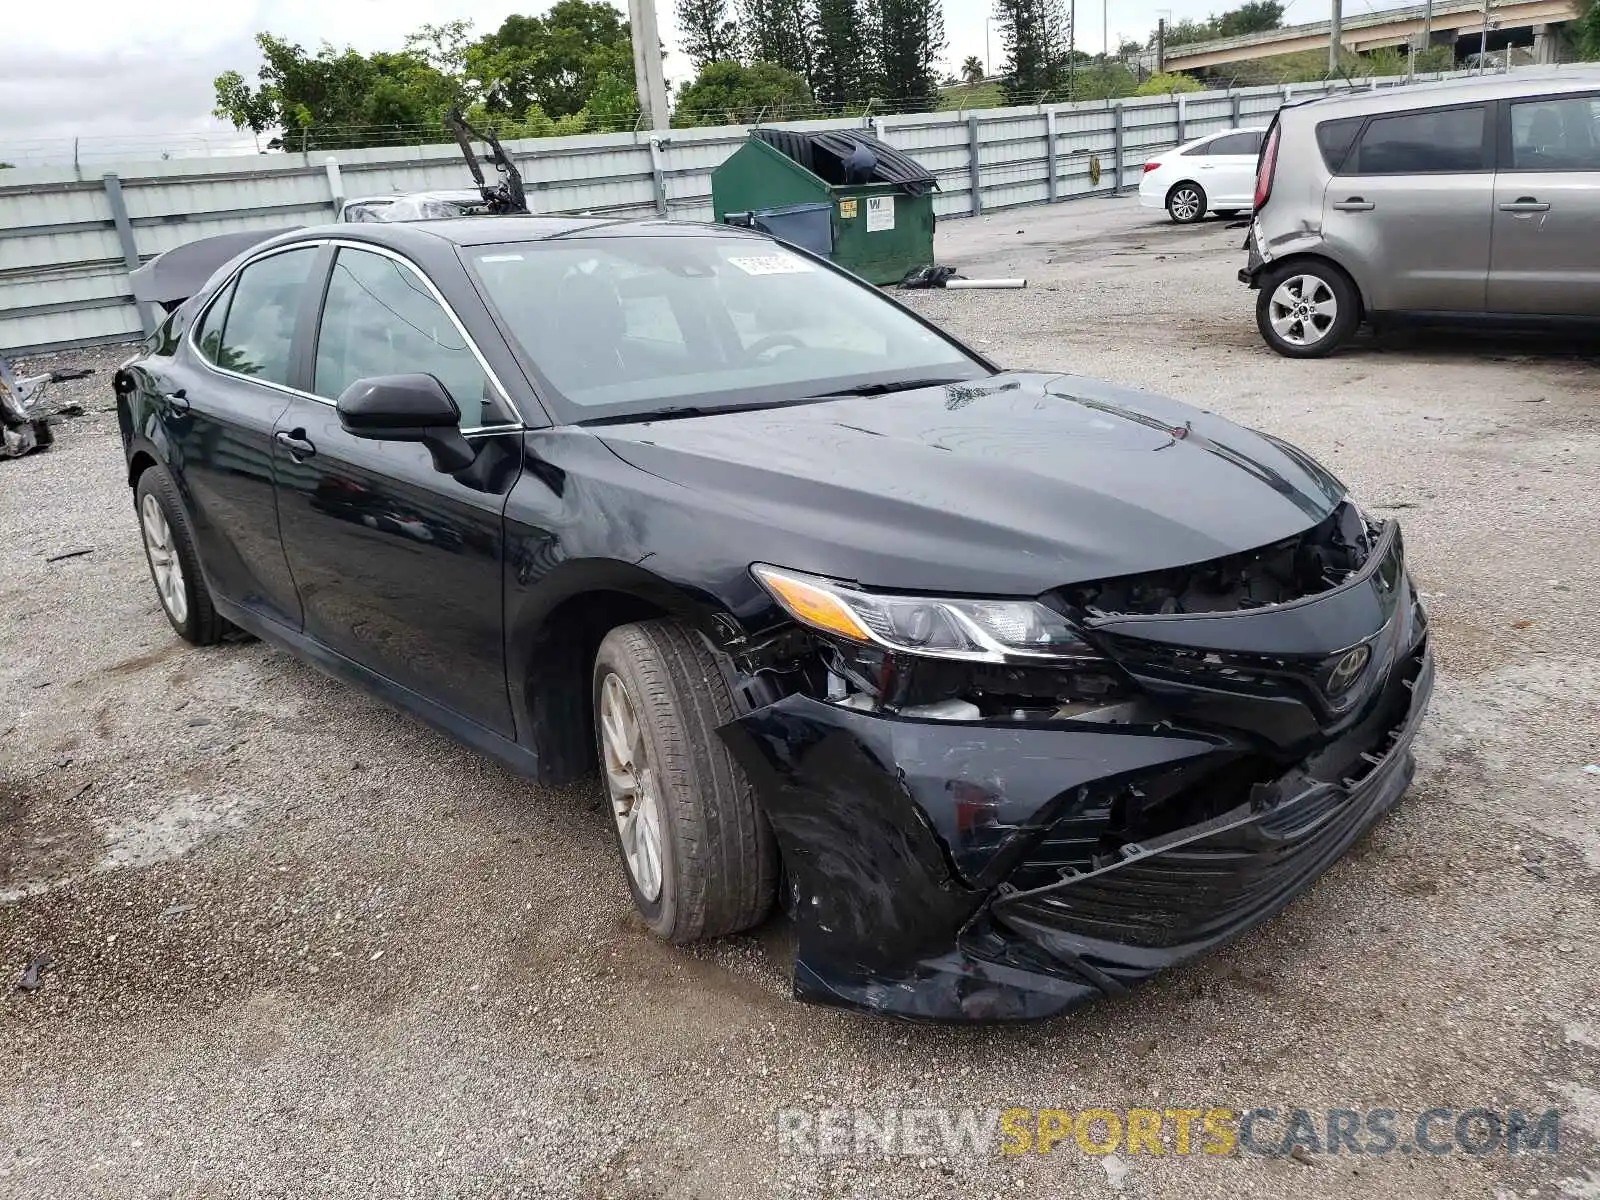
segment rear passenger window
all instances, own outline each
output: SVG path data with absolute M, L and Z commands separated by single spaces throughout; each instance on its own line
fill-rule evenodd
M 1316 126 L 1317 142 L 1327 169 L 1334 174 L 1340 173 L 1344 166 L 1365 118 L 1356 117 L 1323 122 Z
M 1418 111 L 1371 119 L 1360 137 L 1351 162 L 1346 164 L 1346 174 L 1419 174 L 1475 172 L 1487 169 L 1484 151 L 1485 109 L 1481 106 L 1471 108 Z
M 309 274 L 317 253 L 317 247 L 306 247 L 264 257 L 245 268 L 236 282 L 214 361 L 221 368 L 264 381 L 285 385 L 289 384 L 294 331 Z
M 1600 97 L 1551 98 L 1514 102 L 1511 106 L 1512 168 L 1518 170 L 1567 171 L 1600 171 Z
M 1208 153 L 1212 155 L 1247 156 L 1254 157 L 1259 153 L 1262 135 L 1254 132 L 1245 132 L 1226 135 L 1213 141 L 1208 148 Z
M 196 332 L 196 342 L 205 358 L 212 363 L 218 362 L 221 345 L 223 325 L 225 321 L 234 285 L 230 282 L 204 312 Z

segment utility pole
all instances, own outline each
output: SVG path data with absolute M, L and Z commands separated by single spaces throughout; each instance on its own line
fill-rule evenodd
M 1068 95 L 1069 99 L 1075 100 L 1075 76 L 1076 58 L 1075 45 L 1076 23 L 1075 15 L 1076 7 L 1076 0 L 1069 0 L 1069 52 L 1068 75 Z
M 1342 15 L 1341 0 L 1332 0 L 1332 8 L 1329 50 L 1329 76 L 1335 76 L 1342 73 L 1341 51 L 1342 37 Z
M 985 78 L 989 77 L 992 73 L 991 60 L 990 18 L 986 16 L 985 21 Z
M 1158 27 L 1156 33 L 1155 58 L 1155 70 L 1157 74 L 1163 73 L 1165 69 L 1164 50 L 1165 44 L 1166 18 L 1158 18 Z
M 1483 75 L 1487 56 L 1487 37 L 1490 21 L 1490 0 L 1484 0 L 1483 9 L 1483 24 L 1480 41 L 1480 58 L 1478 66 L 1478 74 Z
M 652 130 L 667 130 L 670 126 L 655 0 L 629 0 L 629 8 L 637 98 L 641 108 L 647 116 Z

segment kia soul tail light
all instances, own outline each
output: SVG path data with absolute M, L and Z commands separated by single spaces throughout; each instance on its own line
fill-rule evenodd
M 1270 197 L 1275 169 L 1281 130 L 1280 122 L 1274 121 L 1262 149 L 1258 162 L 1254 198 L 1254 208 L 1259 211 Z

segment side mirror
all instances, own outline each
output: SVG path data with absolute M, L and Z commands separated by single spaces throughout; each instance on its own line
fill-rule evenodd
M 471 465 L 477 454 L 459 430 L 460 414 L 456 404 L 436 377 L 425 374 L 406 374 L 358 379 L 339 396 L 336 406 L 342 427 L 353 436 L 375 441 L 420 442 L 429 450 L 436 470 L 453 475 Z

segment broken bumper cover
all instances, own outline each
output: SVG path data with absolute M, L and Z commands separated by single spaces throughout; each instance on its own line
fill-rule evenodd
M 1386 541 L 1385 563 L 1350 588 L 1329 595 L 1318 627 L 1376 606 L 1369 639 L 1375 666 L 1360 702 L 1296 745 L 1299 758 L 1266 781 L 1229 788 L 1227 772 L 1283 735 L 1281 713 L 1227 704 L 1210 677 L 1194 684 L 1193 704 L 1171 704 L 1176 720 L 1149 725 L 963 723 L 904 719 L 791 695 L 724 726 L 721 732 L 758 790 L 784 855 L 799 940 L 794 981 L 796 998 L 918 1019 L 959 1021 L 1040 1019 L 1112 994 L 1245 932 L 1284 908 L 1399 799 L 1414 772 L 1411 746 L 1431 694 L 1433 670 L 1424 617 L 1411 592 L 1396 535 Z M 1100 840 L 1118 803 L 1174 782 L 1181 788 L 1213 787 L 1227 798 L 1205 819 L 1106 852 Z M 1230 633 L 1283 627 L 1288 615 L 1244 614 Z M 1206 709 L 1262 723 L 1260 730 L 1206 723 Z M 1175 640 L 1192 635 L 1191 623 L 1175 622 L 1164 631 Z

